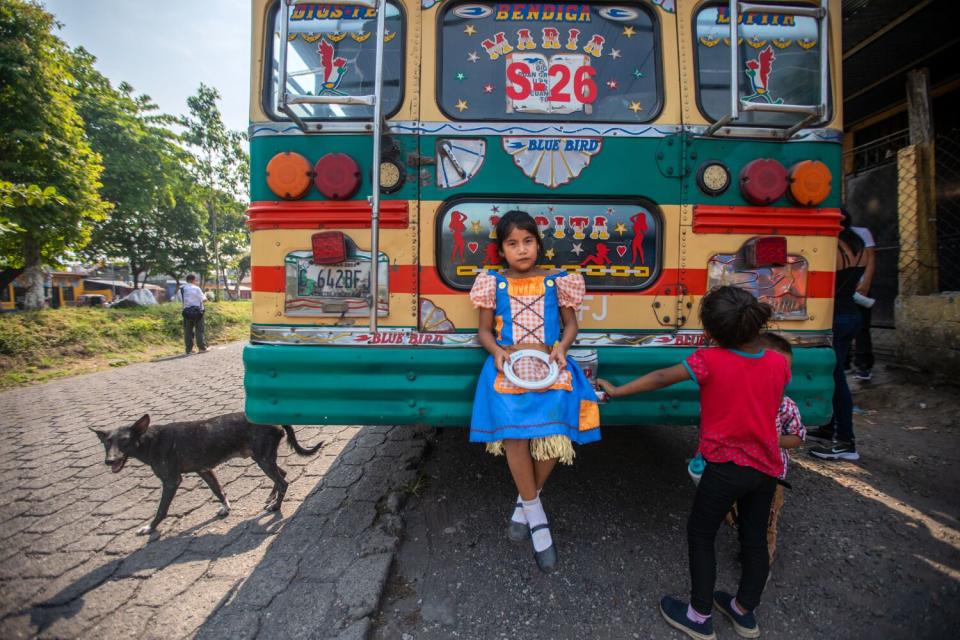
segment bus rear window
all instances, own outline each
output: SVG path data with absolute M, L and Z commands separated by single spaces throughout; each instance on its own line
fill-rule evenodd
M 370 95 L 374 94 L 376 10 L 346 5 L 298 5 L 291 8 L 287 49 L 287 92 L 305 95 L 345 96 Z M 397 5 L 388 2 L 385 22 L 383 110 L 386 115 L 398 110 L 402 97 L 402 77 L 404 66 L 403 43 L 404 39 L 402 15 Z M 372 117 L 372 108 L 364 105 L 293 105 L 294 112 L 303 119 L 359 119 Z M 278 111 L 279 59 L 279 36 L 283 14 L 279 7 L 274 11 L 271 45 L 267 58 L 270 62 L 271 79 L 267 96 L 267 112 L 279 120 L 288 117 Z
M 816 19 L 808 17 L 758 13 L 740 15 L 740 68 L 738 72 L 739 94 L 743 101 L 774 104 L 817 105 L 820 100 L 820 59 L 823 49 Z M 698 12 L 696 18 L 697 84 L 700 109 L 708 119 L 717 121 L 730 113 L 730 23 L 728 6 L 709 6 Z M 803 117 L 796 114 L 765 112 L 741 112 L 737 122 L 741 124 L 773 126 L 791 126 Z
M 652 13 L 640 5 L 507 3 L 472 4 L 452 3 L 443 9 L 438 65 L 438 97 L 441 108 L 451 119 L 472 121 L 481 120 L 589 121 L 630 123 L 652 120 L 661 109 L 659 37 Z

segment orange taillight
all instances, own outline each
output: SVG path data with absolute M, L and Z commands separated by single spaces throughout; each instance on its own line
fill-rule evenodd
M 281 198 L 290 200 L 302 198 L 310 188 L 312 175 L 311 166 L 308 160 L 302 155 L 292 152 L 282 152 L 275 155 L 268 163 L 266 169 L 267 177 L 267 183 L 272 192 Z
M 792 166 L 789 173 L 789 194 L 794 201 L 803 206 L 816 206 L 823 202 L 831 192 L 832 173 L 824 163 L 816 160 L 806 160 L 797 163 Z

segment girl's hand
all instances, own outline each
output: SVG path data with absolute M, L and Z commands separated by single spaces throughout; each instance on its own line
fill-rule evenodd
M 609 398 L 617 397 L 617 386 L 602 378 L 598 378 L 597 383 L 603 390 Z
M 509 355 L 507 351 L 503 349 L 498 349 L 493 355 L 496 367 L 498 371 L 503 372 L 504 363 L 509 359 Z
M 560 343 L 556 343 L 552 349 L 550 355 L 550 361 L 555 362 L 561 372 L 566 366 L 566 350 L 562 347 Z

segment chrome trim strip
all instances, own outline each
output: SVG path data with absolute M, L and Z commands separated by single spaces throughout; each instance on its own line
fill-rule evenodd
M 388 121 L 385 128 L 389 133 L 457 136 L 504 135 L 608 136 L 613 137 L 645 137 L 660 138 L 679 133 L 684 128 L 679 125 L 648 125 L 573 123 L 562 124 L 526 122 L 520 123 L 462 122 Z M 248 138 L 277 135 L 304 135 L 302 131 L 292 122 L 251 123 L 248 130 Z M 362 121 L 338 122 L 319 122 L 308 122 L 314 132 L 343 133 L 369 133 L 371 123 Z
M 375 335 L 365 328 L 337 327 L 260 325 L 255 323 L 251 328 L 251 344 L 312 346 L 417 347 L 481 348 L 475 333 L 421 333 L 409 328 L 379 328 Z M 688 330 L 671 333 L 652 334 L 604 332 L 585 332 L 578 335 L 573 348 L 620 347 L 701 347 L 705 344 L 703 331 Z M 802 333 L 782 332 L 783 336 L 795 346 L 804 347 L 832 346 L 831 332 Z
M 598 136 L 648 138 L 662 138 L 682 132 L 698 135 L 706 135 L 708 125 L 589 125 L 560 125 L 545 123 L 526 123 L 509 126 L 490 123 L 464 123 L 404 121 L 387 121 L 385 130 L 394 134 L 416 134 L 462 136 L 493 135 L 509 136 L 514 135 Z M 782 139 L 783 130 L 774 128 L 734 126 L 725 125 L 713 134 L 717 137 L 732 137 Z M 251 123 L 248 132 L 249 138 L 282 135 L 305 135 L 293 122 Z M 816 128 L 799 130 L 788 142 L 828 142 L 842 144 L 843 132 L 836 129 Z M 319 130 L 329 133 L 370 133 L 371 122 L 353 121 L 341 122 L 307 123 L 323 125 Z

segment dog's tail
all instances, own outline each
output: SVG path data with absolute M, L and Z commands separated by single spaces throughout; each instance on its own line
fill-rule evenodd
M 303 448 L 297 441 L 293 428 L 289 425 L 281 425 L 287 437 L 288 445 L 298 454 L 302 456 L 308 456 L 314 454 L 324 446 L 325 442 L 321 441 L 313 447 L 308 449 Z

